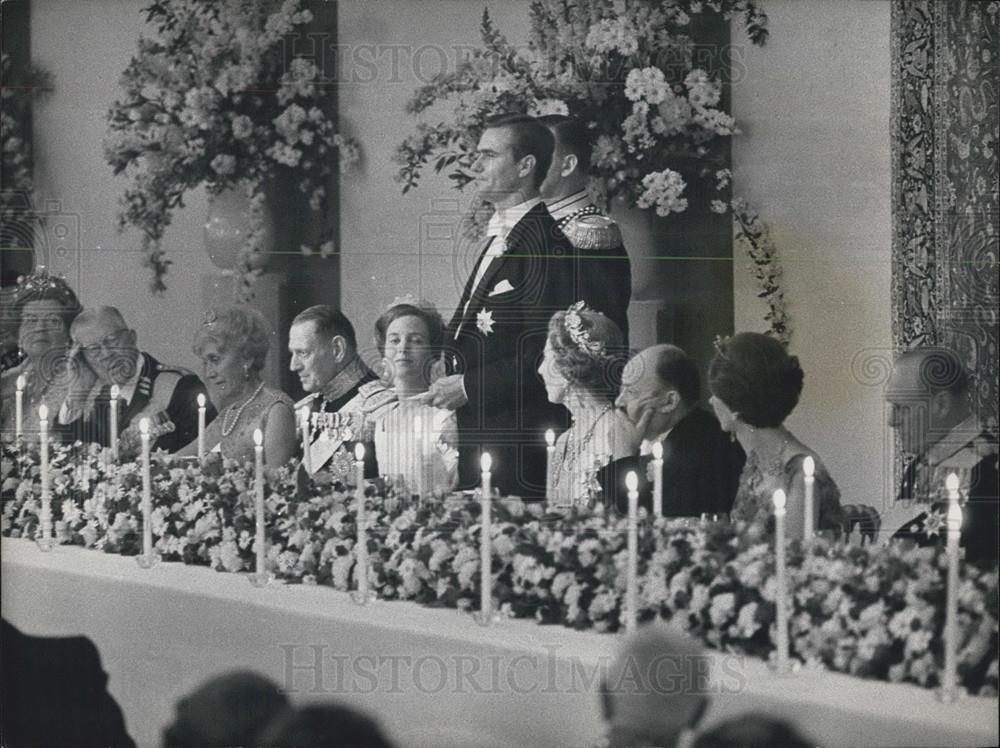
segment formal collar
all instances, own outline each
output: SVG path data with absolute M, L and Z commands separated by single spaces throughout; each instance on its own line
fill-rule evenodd
M 119 386 L 119 395 L 126 403 L 131 404 L 133 398 L 139 381 L 143 373 L 143 366 L 144 362 L 141 352 L 136 352 L 136 362 L 133 373 L 127 382 Z
M 359 358 L 355 357 L 323 387 L 320 394 L 326 400 L 335 400 L 341 397 L 355 387 L 368 373 L 367 367 L 364 366 Z
M 934 467 L 947 460 L 965 448 L 981 434 L 983 430 L 978 418 L 973 414 L 952 428 L 943 438 L 928 449 L 926 456 L 929 466 Z
M 487 232 L 487 236 L 506 238 L 517 223 L 532 209 L 541 202 L 541 197 L 535 197 L 519 204 L 505 209 L 495 211 L 489 222 Z
M 590 200 L 589 193 L 584 189 L 558 199 L 546 202 L 546 206 L 550 214 L 557 221 L 570 216 L 581 209 L 590 205 Z

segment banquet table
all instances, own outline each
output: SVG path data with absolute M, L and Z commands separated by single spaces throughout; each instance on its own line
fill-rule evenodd
M 140 746 L 157 746 L 177 700 L 209 677 L 235 668 L 256 670 L 281 684 L 295 704 L 333 699 L 376 715 L 397 746 L 589 746 L 601 737 L 598 676 L 621 639 L 615 636 L 509 619 L 482 628 L 467 613 L 395 601 L 378 601 L 359 607 L 348 595 L 323 586 L 273 584 L 258 589 L 244 576 L 170 562 L 142 570 L 133 559 L 63 545 L 45 553 L 29 541 L 4 538 L 0 547 L 3 616 L 31 635 L 88 635 L 99 648 L 112 692 L 124 711 L 130 732 Z M 941 704 L 931 690 L 809 670 L 783 676 L 772 673 L 762 661 L 714 652 L 708 656 L 715 693 L 706 725 L 750 711 L 785 717 L 818 744 L 833 746 L 998 745 L 997 698 L 966 697 L 951 705 Z

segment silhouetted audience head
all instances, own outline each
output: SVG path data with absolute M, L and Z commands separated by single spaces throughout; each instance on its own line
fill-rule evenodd
M 773 337 L 758 333 L 743 332 L 716 342 L 717 352 L 710 364 L 708 376 L 709 387 L 714 397 L 713 405 L 724 429 L 728 431 L 726 420 L 730 414 L 749 426 L 759 428 L 774 428 L 780 426 L 797 404 L 802 389 L 804 376 L 797 357 L 789 355 L 782 343 Z M 725 406 L 726 414 L 719 413 L 718 401 Z
M 694 728 L 702 718 L 709 704 L 708 662 L 702 648 L 685 634 L 664 624 L 650 624 L 641 627 L 624 641 L 604 679 L 601 692 L 603 713 L 611 746 L 673 746 L 684 732 Z
M 260 733 L 256 744 L 270 748 L 391 748 L 391 744 L 373 719 L 349 707 L 332 704 L 315 704 L 303 707 L 289 709 L 279 715 Z
M 252 746 L 262 729 L 288 706 L 288 700 L 276 684 L 261 675 L 248 671 L 234 671 L 209 680 L 178 702 L 174 721 L 164 732 L 164 748 L 177 748 L 213 746 Z
M 765 716 L 745 715 L 718 725 L 700 735 L 694 742 L 694 748 L 771 748 L 780 746 L 782 748 L 809 748 L 812 744 L 799 734 L 793 726 L 783 721 Z

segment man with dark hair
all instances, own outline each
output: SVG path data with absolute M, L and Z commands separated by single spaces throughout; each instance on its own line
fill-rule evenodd
M 630 360 L 623 371 L 621 392 L 616 402 L 636 427 L 636 434 L 643 440 L 633 448 L 640 456 L 623 458 L 611 464 L 602 474 L 605 495 L 624 510 L 626 497 L 625 478 L 628 472 L 635 471 L 640 479 L 640 504 L 650 507 L 652 503 L 652 464 L 650 454 L 655 443 L 661 443 L 663 451 L 662 483 L 664 516 L 698 516 L 703 513 L 720 514 L 729 512 L 734 501 L 745 457 L 741 447 L 726 437 L 714 416 L 699 406 L 700 394 L 699 372 L 694 362 L 679 347 L 662 344 L 645 349 Z
M 304 406 L 310 409 L 310 451 L 303 463 L 313 473 L 329 465 L 337 474 L 348 475 L 354 458 L 354 445 L 359 441 L 365 444 L 365 477 L 372 478 L 379 476 L 374 446 L 372 424 L 378 413 L 394 399 L 394 395 L 365 364 L 358 354 L 356 336 L 353 326 L 341 312 L 327 305 L 316 305 L 303 311 L 293 319 L 289 334 L 290 370 L 298 374 L 303 388 L 309 394 L 294 405 L 298 414 Z
M 548 210 L 576 249 L 582 265 L 581 272 L 585 277 L 596 276 L 601 278 L 601 283 L 596 285 L 589 301 L 595 309 L 603 312 L 619 326 L 628 345 L 628 309 L 631 293 L 631 275 L 630 262 L 617 224 L 592 202 L 587 187 L 593 145 L 590 131 L 582 121 L 565 115 L 549 115 L 538 118 L 555 137 L 555 150 L 547 175 L 539 190 Z
M 958 476 L 963 512 L 961 541 L 967 561 L 995 565 L 998 557 L 998 443 L 996 437 L 983 429 L 970 404 L 970 379 L 965 366 L 953 351 L 936 347 L 918 347 L 902 354 L 895 363 L 885 391 L 885 399 L 889 406 L 888 424 L 897 433 L 902 451 L 912 457 L 903 474 L 898 500 L 926 504 L 928 508 L 897 531 L 894 538 L 911 540 L 922 547 L 944 542 L 946 538 L 947 493 L 944 485 L 948 475 L 954 473 Z
M 437 380 L 419 400 L 456 411 L 460 443 L 460 484 L 466 488 L 480 483 L 479 454 L 489 450 L 494 460 L 494 484 L 502 491 L 536 499 L 544 497 L 546 454 L 543 436 L 545 428 L 567 423 L 567 410 L 549 402 L 537 371 L 552 314 L 579 300 L 590 301 L 572 248 L 543 204 L 538 189 L 548 170 L 555 140 L 547 128 L 531 117 L 517 115 L 491 120 L 478 141 L 476 166 L 478 194 L 495 207 L 484 242 L 475 247 L 477 258 L 445 335 L 445 343 L 453 349 L 446 358 L 450 374 Z

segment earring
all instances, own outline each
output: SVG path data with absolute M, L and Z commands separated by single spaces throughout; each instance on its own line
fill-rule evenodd
M 244 366 L 244 378 L 245 380 L 249 380 L 249 365 L 245 363 Z

